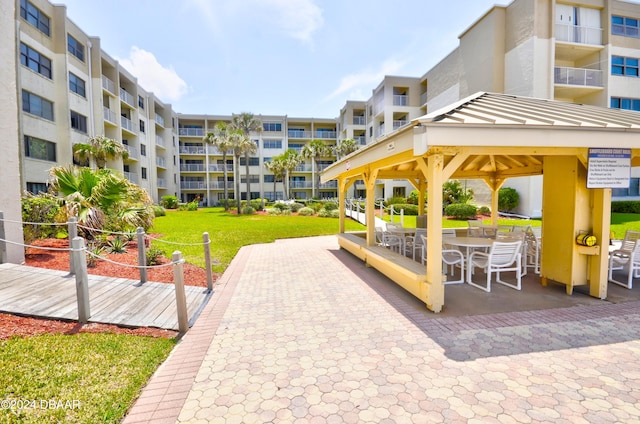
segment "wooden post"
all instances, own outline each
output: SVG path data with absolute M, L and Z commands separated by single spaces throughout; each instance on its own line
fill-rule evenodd
M 78 321 L 82 324 L 86 324 L 90 316 L 89 292 L 88 287 L 88 279 L 84 239 L 80 237 L 75 237 L 72 241 L 72 248 L 71 255 L 74 256 L 75 273 L 76 279 L 76 287 L 78 310 Z
M 6 235 L 4 223 L 4 213 L 0 210 L 0 263 L 7 263 L 8 259 L 7 256 L 7 246 L 5 241 L 6 239 Z
M 208 232 L 203 233 L 204 250 L 205 264 L 206 268 L 207 284 L 208 290 L 211 291 L 213 290 L 213 280 L 211 259 L 210 246 L 210 240 Z
M 184 279 L 182 255 L 180 251 L 174 251 L 172 257 L 174 276 L 174 281 L 176 300 L 178 323 L 179 332 L 184 335 L 188 330 L 188 318 L 186 298 L 184 287 Z
M 70 217 L 68 223 L 68 230 L 69 246 L 72 246 L 72 240 L 78 237 L 77 224 L 77 217 Z M 69 255 L 70 259 L 70 266 L 69 270 L 70 274 L 75 274 L 74 254 Z
M 138 227 L 137 230 L 138 259 L 138 265 L 141 267 L 139 268 L 140 274 L 140 283 L 147 283 L 146 255 L 145 234 L 143 227 Z

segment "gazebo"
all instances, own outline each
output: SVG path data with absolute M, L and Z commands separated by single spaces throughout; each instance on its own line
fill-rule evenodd
M 610 220 L 611 187 L 628 182 L 632 166 L 640 166 L 640 113 L 579 104 L 493 93 L 480 92 L 447 107 L 416 119 L 409 125 L 391 133 L 383 139 L 364 147 L 326 168 L 321 175 L 321 181 L 338 180 L 339 203 L 344 206 L 346 191 L 356 180 L 363 180 L 366 188 L 366 223 L 374 223 L 374 187 L 378 179 L 406 179 L 419 191 L 421 203 L 427 191 L 427 266 L 408 266 L 375 248 L 375 225 L 367 225 L 366 240 L 344 232 L 345 212 L 341 206 L 339 244 L 396 282 L 424 302 L 431 311 L 440 312 L 444 304 L 444 280 L 441 258 L 442 234 L 442 185 L 449 179 L 482 179 L 492 191 L 492 223 L 497 225 L 498 191 L 508 178 L 542 175 L 542 239 L 541 284 L 546 285 L 548 280 L 566 285 L 567 294 L 571 294 L 575 286 L 588 285 L 590 296 L 604 299 L 607 295 L 607 275 Z M 575 239 L 584 230 L 597 237 L 598 245 L 580 246 Z M 425 210 L 422 202 L 418 210 Z

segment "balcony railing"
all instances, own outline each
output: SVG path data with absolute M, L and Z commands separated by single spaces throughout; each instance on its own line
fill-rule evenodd
M 315 134 L 315 138 L 320 139 L 335 139 L 336 137 L 336 131 L 316 131 Z
M 180 184 L 180 188 L 183 189 L 206 189 L 206 182 L 202 181 L 181 181 Z
M 117 125 L 117 116 L 115 112 L 104 106 L 103 107 L 103 116 L 104 120 L 112 123 L 116 125 Z
M 224 183 L 221 181 L 214 181 L 210 180 L 209 183 L 209 188 L 213 190 L 224 190 Z M 227 189 L 232 190 L 233 190 L 233 182 L 229 181 L 228 183 L 227 181 Z
M 409 121 L 405 120 L 394 120 L 393 123 L 393 130 L 396 130 L 400 128 L 409 123 Z
M 206 168 L 204 164 L 181 164 L 180 167 L 180 171 L 183 172 L 205 172 Z
M 133 133 L 137 133 L 137 129 L 135 125 L 132 121 L 127 118 L 123 116 L 121 116 L 121 127 Z
M 366 117 L 364 116 L 354 116 L 353 119 L 353 125 L 366 125 Z
M 408 95 L 393 95 L 393 105 L 396 106 L 408 106 Z
M 360 145 L 366 145 L 366 137 L 364 136 L 358 136 L 353 138 L 356 143 Z
M 312 165 L 308 164 L 302 164 L 304 165 L 299 165 L 294 168 L 294 172 L 312 172 Z
M 156 124 L 157 124 L 163 127 L 165 126 L 165 122 L 163 117 L 156 113 L 155 116 L 155 120 Z
M 135 147 L 127 145 L 123 145 L 123 146 L 128 153 L 128 158 L 138 160 L 139 158 L 139 156 L 138 149 Z
M 310 131 L 296 130 L 288 130 L 288 137 L 291 138 L 312 138 L 312 134 L 314 134 Z
M 120 98 L 126 103 L 132 106 L 135 106 L 135 102 L 133 96 L 129 93 L 123 88 L 120 88 Z
M 325 183 L 321 183 L 319 187 L 319 188 L 323 189 L 324 188 L 337 188 L 337 182 L 336 180 L 332 180 Z
M 224 172 L 225 165 L 221 164 L 210 164 L 209 167 L 209 171 L 212 172 Z M 227 164 L 226 167 L 227 171 L 233 171 L 233 165 Z
M 159 167 L 166 168 L 166 161 L 164 157 L 156 157 L 156 165 Z
M 603 87 L 603 72 L 599 70 L 579 68 L 555 67 L 554 74 L 554 80 L 555 84 L 560 84 L 593 87 Z
M 376 137 L 379 137 L 385 134 L 385 128 L 384 124 L 380 125 L 376 128 Z
M 156 146 L 158 146 L 164 148 L 166 147 L 164 139 L 160 136 L 156 135 L 155 142 Z
M 290 188 L 313 188 L 313 183 L 310 181 L 292 181 L 291 184 Z
M 110 80 L 110 79 L 103 75 L 102 76 L 102 87 L 108 91 L 114 94 L 116 93 L 115 86 L 114 82 Z
M 204 137 L 204 132 L 203 128 L 179 128 L 178 132 L 180 136 Z
M 322 171 L 326 169 L 327 168 L 333 164 L 321 164 L 317 166 L 319 167 L 318 171 Z
M 126 178 L 131 182 L 135 184 L 138 184 L 138 177 L 137 173 L 127 172 L 122 173 L 124 174 L 125 178 Z
M 162 178 L 157 178 L 157 184 L 158 188 L 167 188 L 166 179 Z
M 180 146 L 179 148 L 179 152 L 185 154 L 205 154 L 205 150 L 204 146 Z
M 602 45 L 602 36 L 603 30 L 600 28 L 579 26 L 563 24 L 555 24 L 555 35 L 556 41 L 595 45 Z

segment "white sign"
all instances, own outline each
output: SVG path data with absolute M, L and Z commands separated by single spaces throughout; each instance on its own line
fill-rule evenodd
M 615 148 L 590 148 L 588 156 L 588 165 L 587 188 L 629 188 L 630 183 L 631 163 L 631 149 Z

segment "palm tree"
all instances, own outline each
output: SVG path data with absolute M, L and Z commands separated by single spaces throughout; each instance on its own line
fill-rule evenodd
M 285 193 L 289 199 L 291 198 L 290 185 L 290 174 L 304 159 L 297 151 L 292 149 L 289 149 L 282 154 L 278 156 L 278 159 L 282 161 L 285 174 L 285 179 L 286 183 L 285 188 Z
M 285 171 L 284 162 L 280 156 L 272 158 L 270 162 L 265 162 L 265 166 L 268 170 L 274 174 L 274 187 L 273 191 L 274 195 L 273 201 L 277 200 L 276 191 L 276 184 L 278 179 L 283 179 L 283 185 L 284 183 L 284 178 L 286 170 Z
M 231 125 L 232 129 L 240 130 L 255 147 L 254 149 L 246 145 L 243 151 L 245 157 L 247 197 L 248 205 L 251 199 L 249 168 L 249 156 L 257 151 L 257 147 L 254 142 L 249 139 L 250 133 L 255 132 L 262 132 L 262 123 L 259 119 L 255 118 L 253 114 L 247 112 L 243 112 L 237 115 L 233 115 Z
M 346 156 L 355 151 L 358 150 L 359 146 L 355 140 L 351 139 L 344 139 L 340 141 L 337 144 L 334 149 L 337 159 L 341 159 L 341 158 Z
M 248 156 L 247 152 L 254 152 L 257 148 L 256 142 L 254 142 L 240 130 L 234 129 L 229 132 L 231 147 L 232 148 L 235 160 L 234 166 L 237 203 L 238 214 L 241 214 L 241 207 L 240 184 L 239 169 L 240 157 L 244 155 Z M 246 161 L 247 169 L 247 185 L 249 188 L 248 167 L 248 160 Z
M 315 167 L 314 172 L 315 172 L 312 190 L 312 197 L 318 197 L 320 176 L 319 171 L 319 159 L 330 157 L 334 150 L 322 140 L 315 139 L 303 147 L 302 152 L 302 158 L 312 158 Z
M 95 161 L 97 169 L 105 169 L 107 160 L 112 160 L 120 157 L 124 159 L 128 158 L 128 152 L 123 145 L 116 141 L 103 135 L 90 137 L 87 143 L 78 143 L 73 145 L 73 156 L 78 162 Z
M 230 132 L 233 130 L 224 122 L 219 120 L 216 124 L 212 132 L 207 133 L 204 138 L 205 142 L 212 145 L 222 153 L 224 188 L 224 198 L 225 200 L 224 205 L 225 211 L 228 210 L 228 188 L 227 183 L 228 179 L 227 158 L 228 151 L 232 148 L 232 143 L 230 139 Z

